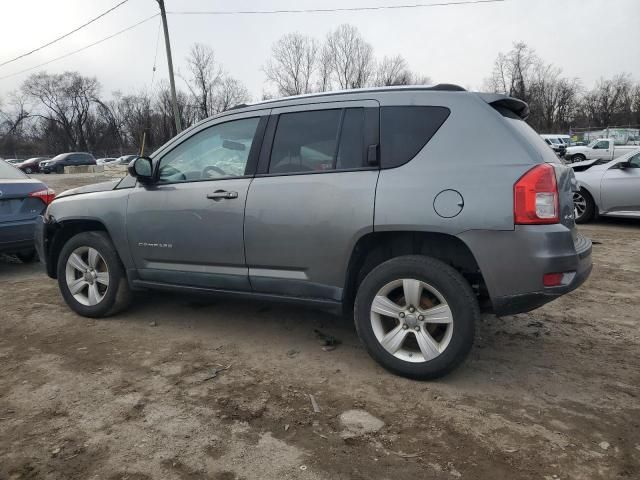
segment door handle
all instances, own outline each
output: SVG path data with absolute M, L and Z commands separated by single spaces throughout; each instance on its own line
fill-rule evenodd
M 210 199 L 216 200 L 227 199 L 234 199 L 238 197 L 238 193 L 234 191 L 230 191 L 218 190 L 212 193 L 208 194 L 207 193 L 207 198 Z

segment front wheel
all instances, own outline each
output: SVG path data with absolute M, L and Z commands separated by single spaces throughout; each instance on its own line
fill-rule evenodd
M 439 377 L 451 371 L 465 359 L 473 344 L 475 324 L 481 318 L 476 298 L 466 280 L 452 267 L 436 259 L 422 256 L 402 256 L 384 262 L 371 271 L 365 278 L 358 289 L 354 313 L 356 328 L 361 339 L 371 356 L 386 369 L 405 377 L 417 379 L 430 379 Z
M 583 189 L 578 192 L 574 192 L 573 195 L 575 222 L 579 224 L 587 223 L 593 219 L 595 214 L 595 204 L 590 194 Z
M 582 154 L 576 154 L 571 157 L 571 163 L 575 163 L 580 162 L 586 160 L 586 157 Z
M 63 247 L 59 256 L 57 271 L 59 287 L 64 298 L 69 307 L 77 313 L 83 316 L 97 318 L 114 314 L 123 309 L 130 303 L 131 295 L 124 269 L 113 245 L 109 238 L 104 232 L 96 231 L 79 233 L 72 237 Z
M 28 174 L 32 174 L 33 172 L 32 168 L 28 167 L 25 169 L 25 173 Z

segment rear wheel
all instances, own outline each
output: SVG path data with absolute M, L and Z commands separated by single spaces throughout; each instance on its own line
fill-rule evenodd
M 593 219 L 595 215 L 595 203 L 589 193 L 583 189 L 578 192 L 574 192 L 573 196 L 574 208 L 575 221 L 579 224 L 587 223 Z
M 131 299 L 131 294 L 123 267 L 112 243 L 109 238 L 104 232 L 93 231 L 78 234 L 73 237 L 64 245 L 59 256 L 57 271 L 59 287 L 66 302 L 72 310 L 81 315 L 89 317 L 102 317 L 114 314 L 127 307 Z
M 358 290 L 355 305 L 355 321 L 358 334 L 372 357 L 386 369 L 403 376 L 418 379 L 428 379 L 440 377 L 453 369 L 465 359 L 473 343 L 475 323 L 481 317 L 476 298 L 466 280 L 453 268 L 436 259 L 420 256 L 403 256 L 386 261 L 371 271 L 364 279 Z

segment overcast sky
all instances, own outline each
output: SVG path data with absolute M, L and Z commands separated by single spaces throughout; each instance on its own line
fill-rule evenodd
M 271 44 L 283 34 L 296 31 L 322 39 L 328 31 L 343 23 L 355 25 L 372 45 L 376 56 L 402 54 L 413 70 L 430 77 L 435 82 L 455 83 L 477 90 L 490 72 L 496 55 L 509 49 L 514 41 L 525 41 L 546 61 L 561 67 L 568 76 L 578 77 L 588 88 L 599 78 L 627 71 L 640 81 L 640 0 L 507 0 L 500 3 L 356 12 L 221 16 L 169 15 L 168 19 L 176 71 L 185 73 L 185 57 L 194 41 L 211 45 L 228 73 L 245 83 L 256 100 L 262 95 L 265 78 L 261 69 L 269 55 Z M 159 16 L 141 26 L 77 54 L 42 67 L 49 72 L 72 70 L 99 78 L 105 94 L 118 90 L 129 92 L 148 87 L 151 81 L 159 22 Z M 118 3 L 118 0 L 3 0 L 0 6 L 0 63 L 39 46 L 69 31 Z M 0 77 L 35 66 L 112 34 L 157 12 L 156 0 L 130 0 L 126 4 L 88 27 L 41 51 L 0 68 Z M 437 3 L 441 0 L 167 0 L 167 11 L 201 10 L 288 9 L 396 5 L 414 3 Z M 0 81 L 0 97 L 19 86 L 29 72 Z M 158 52 L 156 80 L 168 77 L 162 37 Z M 183 80 L 177 78 L 178 87 L 184 88 Z

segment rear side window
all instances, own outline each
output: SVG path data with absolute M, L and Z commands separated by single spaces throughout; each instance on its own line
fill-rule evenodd
M 299 112 L 280 114 L 271 151 L 269 173 L 276 174 L 313 172 L 346 169 L 361 168 L 364 164 L 364 108 L 350 108 Z
M 414 157 L 429 141 L 449 116 L 450 110 L 444 107 L 426 106 L 391 106 L 380 108 L 380 142 L 381 164 L 382 168 L 391 168 L 405 164 Z

